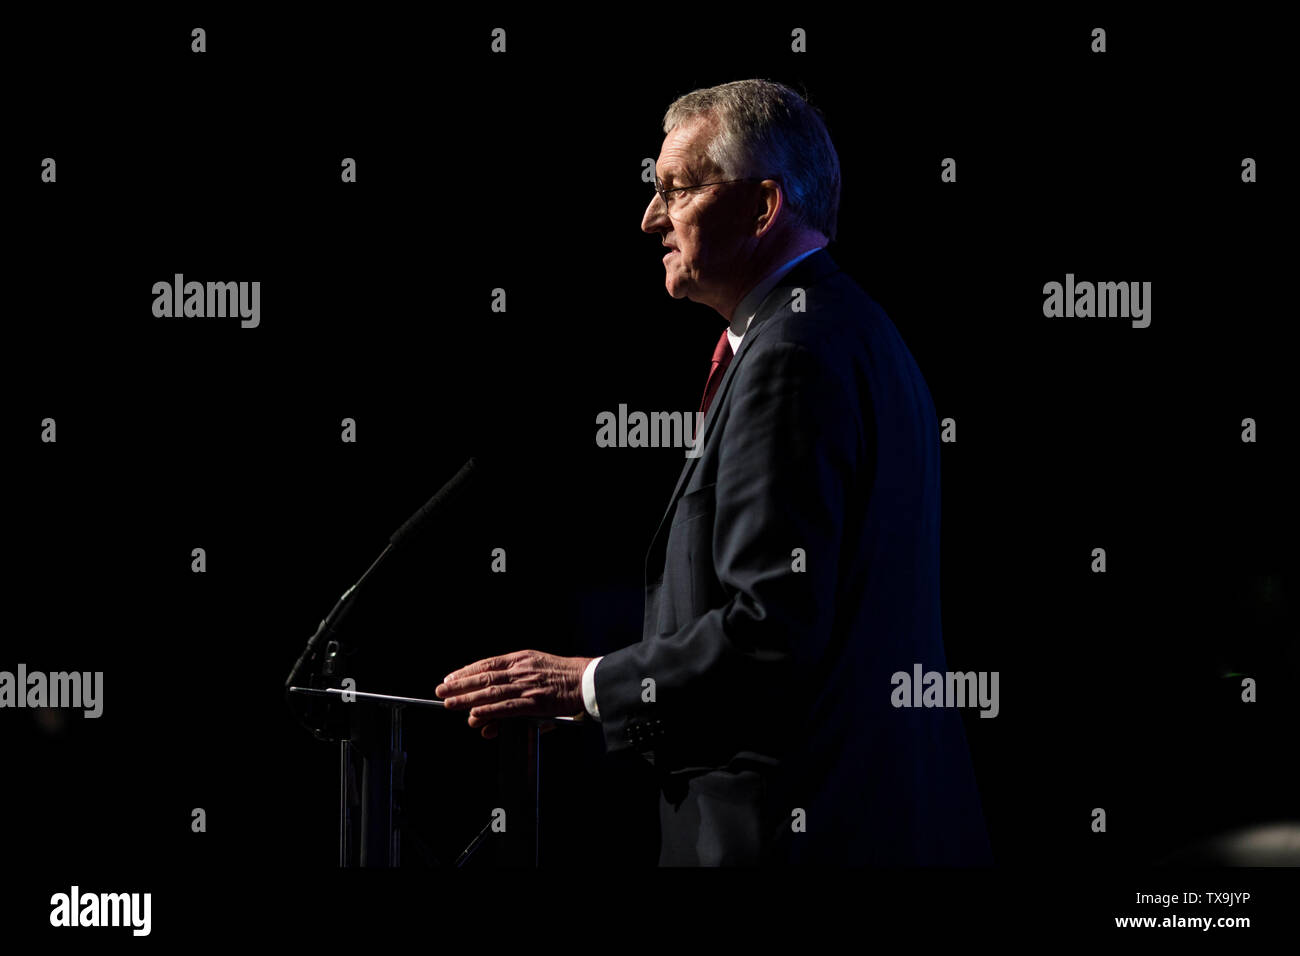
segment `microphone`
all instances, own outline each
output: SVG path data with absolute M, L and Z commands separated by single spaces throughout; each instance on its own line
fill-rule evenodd
M 356 583 L 343 594 L 328 615 L 322 620 L 294 665 L 285 683 L 286 698 L 289 698 L 289 688 L 295 685 L 301 673 L 314 656 L 321 641 L 336 631 L 352 606 L 352 598 L 369 577 L 397 549 L 419 538 L 434 525 L 436 516 L 446 513 L 446 509 L 460 497 L 481 471 L 476 457 L 471 457 L 459 471 L 390 537 L 389 543 Z
M 471 457 L 457 473 L 391 536 L 390 545 L 396 548 L 417 538 L 431 525 L 432 517 L 463 494 L 464 490 L 474 479 L 478 466 L 476 458 Z

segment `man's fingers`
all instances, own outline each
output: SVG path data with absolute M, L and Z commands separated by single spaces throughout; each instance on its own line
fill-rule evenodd
M 481 690 L 465 692 L 444 697 L 444 704 L 451 709 L 460 709 L 471 708 L 510 698 L 520 692 L 519 688 L 504 684 L 498 684 Z
M 439 685 L 435 692 L 451 709 L 459 709 L 511 698 L 518 698 L 537 693 L 546 687 L 535 677 L 530 675 L 512 674 L 505 671 L 498 671 L 472 676 L 452 683 Z
M 506 672 L 523 651 L 510 654 L 483 659 L 465 667 L 449 673 L 435 689 L 435 696 L 442 698 L 462 693 L 467 689 L 482 688 L 510 681 Z
M 525 651 L 519 651 L 482 659 L 457 670 L 451 672 L 444 677 L 443 683 L 450 683 L 481 673 L 508 669 L 522 656 L 531 652 Z
M 530 716 L 545 717 L 554 712 L 540 709 L 535 702 L 526 698 L 514 697 L 473 707 L 470 712 L 469 721 L 471 726 L 475 726 L 509 717 L 525 717 Z
M 499 656 L 482 659 L 452 672 L 444 677 L 444 682 L 452 682 L 482 672 L 500 669 L 508 666 L 505 656 Z

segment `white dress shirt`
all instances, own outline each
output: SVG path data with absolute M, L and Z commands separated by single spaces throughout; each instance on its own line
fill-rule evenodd
M 767 295 L 784 276 L 796 265 L 821 247 L 817 247 L 791 259 L 764 278 L 747 293 L 736 308 L 727 333 L 733 356 L 737 351 L 753 317 Z M 582 693 L 586 710 L 593 719 L 600 720 L 595 690 L 595 671 L 602 657 L 596 657 L 585 668 L 582 678 Z M 738 327 L 742 330 L 738 334 L 733 330 Z M 737 320 L 743 315 L 743 323 Z

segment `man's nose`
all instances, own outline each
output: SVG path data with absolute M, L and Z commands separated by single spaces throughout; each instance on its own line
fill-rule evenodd
M 650 233 L 663 232 L 670 228 L 670 222 L 663 205 L 657 193 L 651 199 L 646 208 L 641 224 L 641 229 L 645 232 Z

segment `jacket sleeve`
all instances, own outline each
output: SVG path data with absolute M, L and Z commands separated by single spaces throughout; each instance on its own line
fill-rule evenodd
M 712 513 L 692 520 L 712 523 L 711 568 L 690 570 L 715 597 L 717 605 L 677 630 L 607 654 L 593 673 L 607 750 L 635 747 L 662 769 L 719 765 L 743 750 L 767 755 L 780 748 L 780 735 L 811 702 L 810 678 L 830 646 L 846 503 L 862 457 L 862 411 L 847 381 L 823 358 L 804 345 L 777 341 L 746 355 L 731 386 L 729 416 L 718 424 L 719 455 Z M 653 681 L 653 701 L 648 699 L 646 678 Z

